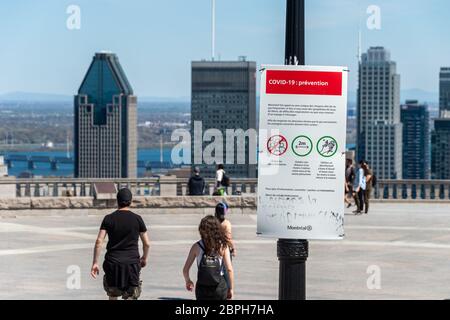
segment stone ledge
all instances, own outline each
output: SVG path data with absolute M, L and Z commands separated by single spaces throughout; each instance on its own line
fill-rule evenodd
M 58 209 L 62 210 L 69 209 L 108 209 L 115 208 L 116 204 L 116 200 L 96 200 L 91 197 L 31 197 L 27 198 L 18 198 L 0 199 L 0 215 L 5 215 L 5 211 L 22 210 L 30 210 L 30 214 L 34 211 L 54 209 Z M 133 207 L 136 208 L 187 208 L 214 208 L 216 204 L 222 201 L 227 202 L 230 208 L 249 209 L 256 209 L 256 196 L 230 196 L 224 197 L 202 196 L 195 197 L 193 196 L 182 196 L 166 197 L 152 196 L 148 197 L 138 196 L 133 199 Z
M 136 196 L 133 200 L 133 208 L 151 208 L 172 209 L 181 208 L 187 209 L 210 208 L 214 208 L 217 203 L 224 201 L 232 208 L 246 209 L 255 210 L 257 206 L 257 200 L 256 196 L 228 196 L 224 197 L 216 196 L 146 196 Z M 97 200 L 92 197 L 25 197 L 21 198 L 0 198 L 0 215 L 5 217 L 5 211 L 24 210 L 37 211 L 41 210 L 58 209 L 62 210 L 67 209 L 94 209 L 92 210 L 112 209 L 116 207 L 116 201 L 111 199 L 107 200 Z M 417 200 L 379 199 L 374 199 L 370 202 L 377 203 L 414 204 L 433 204 L 437 205 L 450 203 L 448 200 L 425 200 L 421 199 Z
M 4 210 L 25 209 L 31 209 L 31 198 L 11 198 L 9 199 L 5 198 L 1 198 L 0 201 L 0 212 Z

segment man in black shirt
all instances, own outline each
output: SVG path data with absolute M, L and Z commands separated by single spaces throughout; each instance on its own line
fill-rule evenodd
M 205 186 L 205 182 L 203 178 L 200 175 L 200 170 L 197 166 L 194 169 L 194 175 L 189 179 L 188 183 L 188 187 L 189 195 L 194 196 L 199 196 L 204 195 Z
M 146 266 L 150 244 L 145 223 L 140 216 L 130 211 L 132 196 L 131 191 L 125 188 L 119 191 L 117 195 L 118 210 L 104 217 L 95 245 L 93 261 L 91 272 L 92 277 L 96 278 L 100 270 L 98 262 L 104 238 L 108 235 L 107 251 L 104 258 L 103 269 L 105 273 L 103 280 L 104 288 L 111 300 L 116 300 L 120 295 L 124 299 L 136 299 L 140 296 L 141 290 L 140 269 Z M 140 258 L 138 243 L 140 237 L 143 244 L 143 254 Z

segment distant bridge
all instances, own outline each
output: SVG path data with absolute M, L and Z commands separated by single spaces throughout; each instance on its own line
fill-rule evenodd
M 55 171 L 59 169 L 58 164 L 69 164 L 73 165 L 74 161 L 73 157 L 62 157 L 40 156 L 34 156 L 15 154 L 4 154 L 4 160 L 8 167 L 8 168 L 12 168 L 15 162 L 27 162 L 29 171 L 30 170 L 36 169 L 36 163 L 46 163 L 50 164 L 50 168 Z M 148 161 L 142 160 L 138 160 L 137 164 L 138 168 L 144 168 L 149 171 L 153 169 L 168 169 L 175 168 L 173 164 L 169 162 Z

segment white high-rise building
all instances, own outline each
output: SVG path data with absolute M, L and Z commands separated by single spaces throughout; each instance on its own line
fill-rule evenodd
M 357 154 L 358 160 L 367 160 L 379 179 L 402 179 L 402 127 L 400 115 L 400 77 L 396 72 L 396 63 L 390 59 L 390 53 L 382 47 L 371 47 L 366 53 L 362 54 L 359 71 L 358 107 L 357 112 L 358 124 L 358 135 Z

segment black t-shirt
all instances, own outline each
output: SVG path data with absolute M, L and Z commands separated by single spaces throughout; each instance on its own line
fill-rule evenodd
M 146 225 L 140 216 L 130 211 L 122 210 L 118 210 L 106 216 L 105 216 L 100 228 L 102 230 L 106 230 L 108 236 L 107 251 L 105 256 L 105 260 L 115 263 L 129 264 L 138 263 L 140 257 L 138 243 L 140 233 L 147 231 Z

